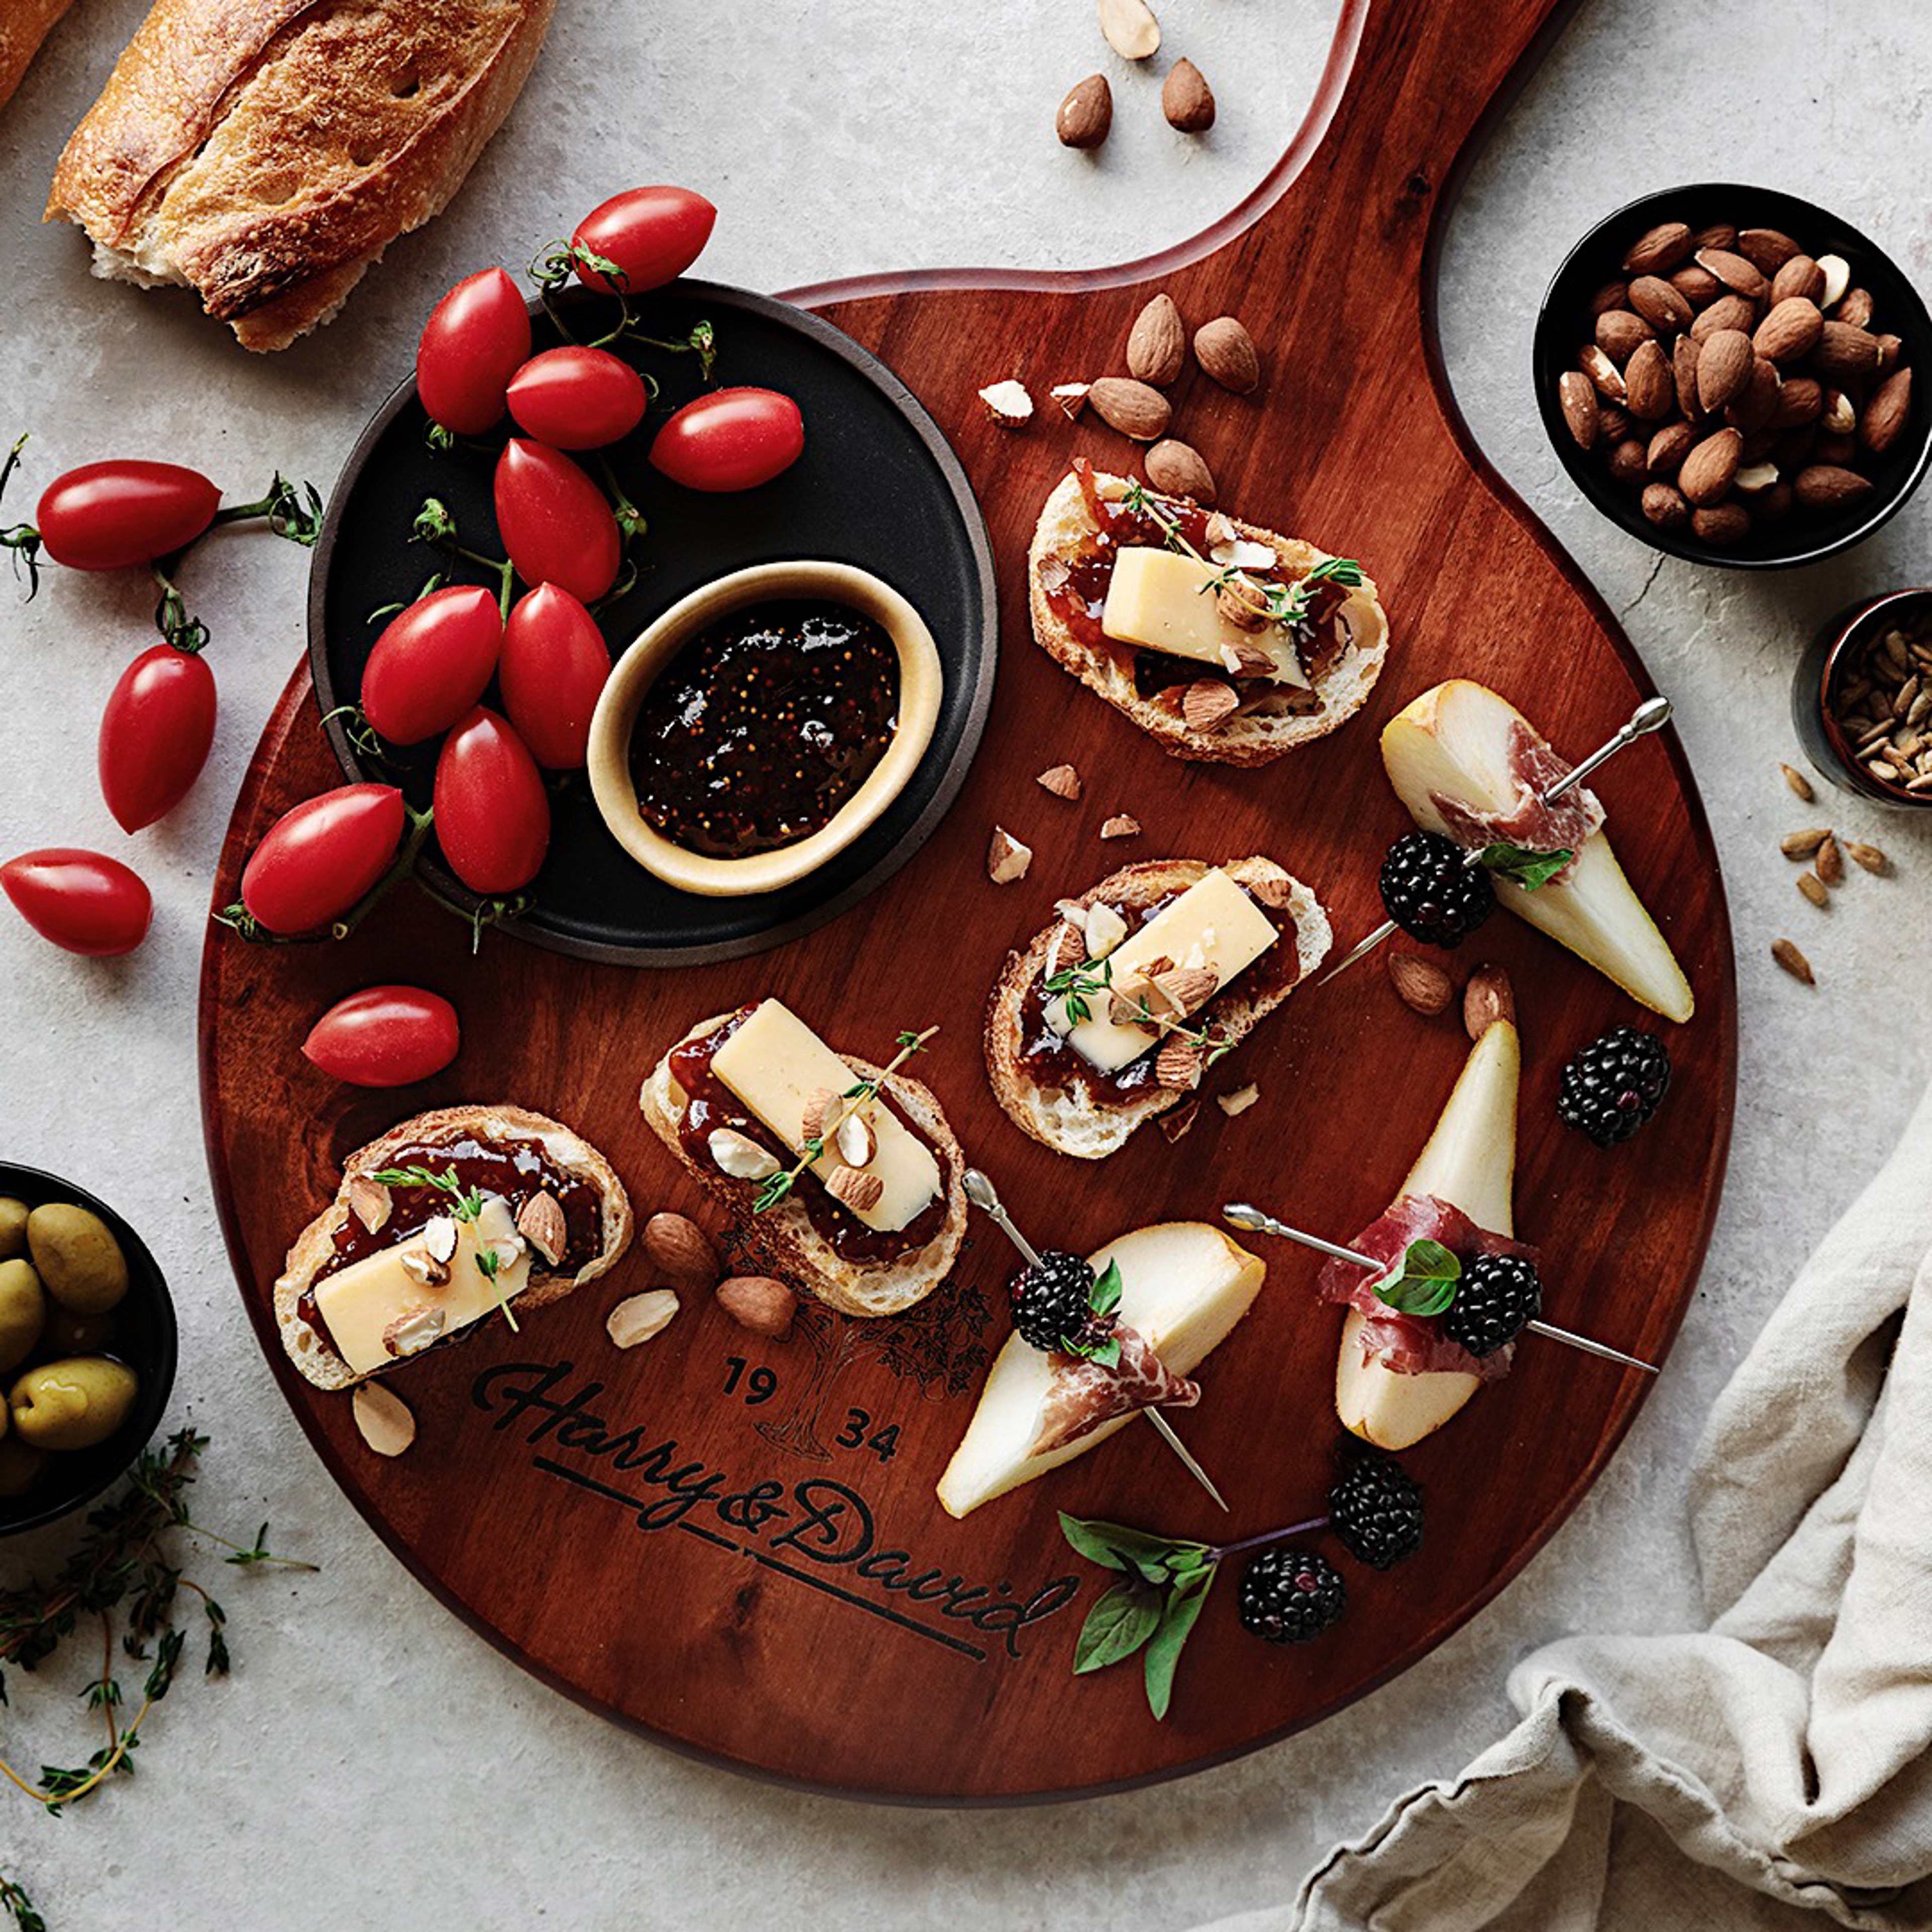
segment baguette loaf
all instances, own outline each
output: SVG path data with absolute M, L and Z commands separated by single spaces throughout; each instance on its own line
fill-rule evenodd
M 7 0 L 0 8 L 0 107 L 10 99 L 44 40 L 68 9 L 71 0 Z
M 1052 606 L 1042 572 L 1049 559 L 1074 554 L 1097 528 L 1077 475 L 1069 473 L 1051 493 L 1040 516 L 1028 556 L 1029 596 L 1035 639 L 1058 663 L 1154 738 L 1171 755 L 1186 760 L 1251 766 L 1264 764 L 1337 728 L 1363 706 L 1380 675 L 1388 651 L 1388 622 L 1371 579 L 1348 592 L 1336 620 L 1347 628 L 1348 643 L 1312 680 L 1319 709 L 1297 710 L 1297 692 L 1279 686 L 1258 685 L 1244 694 L 1241 710 L 1207 729 L 1190 727 L 1168 692 L 1143 696 L 1136 684 L 1132 649 L 1083 643 Z M 1286 567 L 1303 574 L 1331 555 L 1316 546 L 1230 518 L 1240 538 L 1271 547 Z M 1117 500 L 1131 486 L 1126 478 L 1096 473 L 1092 480 L 1103 500 Z
M 439 1147 L 468 1136 L 494 1142 L 539 1142 L 552 1166 L 595 1190 L 600 1206 L 601 1247 L 589 1262 L 569 1276 L 548 1272 L 534 1250 L 528 1282 L 512 1304 L 518 1317 L 550 1304 L 608 1270 L 624 1253 L 632 1238 L 634 1216 L 626 1192 L 605 1157 L 572 1130 L 546 1116 L 514 1106 L 466 1105 L 437 1109 L 412 1118 L 348 1156 L 336 1198 L 298 1234 L 274 1289 L 274 1305 L 285 1349 L 307 1379 L 324 1389 L 339 1389 L 367 1378 L 352 1370 L 301 1311 L 302 1300 L 334 1255 L 334 1238 L 349 1218 L 350 1184 L 392 1166 L 401 1152 L 413 1146 Z M 472 1333 L 484 1324 L 478 1322 L 456 1332 L 454 1340 Z
M 542 44 L 554 0 L 158 0 L 59 160 L 45 218 L 76 222 L 94 243 L 94 272 L 144 285 L 185 284 L 251 350 L 278 350 L 332 316 L 388 244 L 441 212 L 515 100 Z
M 1023 1005 L 1027 992 L 1048 971 L 1048 956 L 1069 926 L 1058 921 L 1010 958 L 991 998 L 984 1035 L 986 1059 L 994 1096 L 1010 1118 L 1028 1135 L 1057 1151 L 1080 1159 L 1101 1160 L 1117 1151 L 1138 1127 L 1190 1097 L 1193 1088 L 1150 1087 L 1125 1096 L 1102 1095 L 1077 1070 L 1064 1085 L 1042 1084 L 1030 1076 L 1024 1054 Z M 1256 856 L 1226 862 L 1220 867 L 1238 884 L 1265 891 L 1264 909 L 1281 933 L 1274 946 L 1190 1017 L 1190 1023 L 1212 1023 L 1220 1039 L 1235 1044 L 1279 1005 L 1324 957 L 1333 939 L 1330 922 L 1312 891 L 1271 860 Z M 1108 876 L 1072 902 L 1084 910 L 1103 901 L 1117 908 L 1144 908 L 1192 885 L 1214 868 L 1205 861 L 1172 860 L 1134 865 Z M 1054 956 L 1064 964 L 1079 958 L 1076 950 Z
M 890 1262 L 860 1264 L 842 1258 L 814 1226 L 808 1209 L 794 1196 L 760 1214 L 752 1210 L 760 1183 L 730 1177 L 688 1154 L 678 1131 L 688 1099 L 672 1073 L 668 1052 L 653 1070 L 641 1091 L 640 1105 L 646 1121 L 681 1164 L 733 1218 L 742 1255 L 776 1276 L 787 1280 L 843 1314 L 866 1318 L 896 1316 L 916 1304 L 944 1282 L 957 1258 L 966 1227 L 965 1157 L 935 1097 L 924 1084 L 901 1072 L 886 1080 L 880 1090 L 931 1146 L 938 1163 L 946 1209 L 942 1227 L 922 1248 Z M 700 1022 L 674 1044 L 681 1046 L 717 1028 L 729 1016 L 722 1014 Z M 880 1069 L 855 1055 L 840 1056 L 861 1079 L 876 1078 Z M 816 1180 L 806 1176 L 800 1187 L 818 1186 Z

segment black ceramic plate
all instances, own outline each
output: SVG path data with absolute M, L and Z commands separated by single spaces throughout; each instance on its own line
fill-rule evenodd
M 1922 392 L 1922 375 L 1932 352 L 1932 317 L 1906 274 L 1874 243 L 1838 217 L 1792 195 L 1736 184 L 1698 184 L 1642 197 L 1604 218 L 1576 244 L 1551 281 L 1536 324 L 1533 353 L 1537 400 L 1550 441 L 1575 483 L 1598 510 L 1650 546 L 1686 560 L 1736 568 L 1777 568 L 1816 562 L 1868 537 L 1892 517 L 1916 489 L 1932 461 L 1932 415 Z M 1906 431 L 1883 458 L 1863 465 L 1876 487 L 1865 500 L 1832 516 L 1796 511 L 1781 522 L 1757 526 L 1737 546 L 1719 549 L 1654 526 L 1642 514 L 1637 494 L 1612 480 L 1599 454 L 1580 452 L 1562 419 L 1557 384 L 1587 338 L 1590 298 L 1599 287 L 1624 275 L 1620 261 L 1630 244 L 1652 224 L 1681 220 L 1694 229 L 1722 222 L 1780 228 L 1816 256 L 1837 253 L 1851 265 L 1852 285 L 1868 288 L 1875 299 L 1874 331 L 1899 334 L 1915 374 L 1912 415 Z
M 984 728 L 994 675 L 998 616 L 990 545 L 977 505 L 952 451 L 916 400 L 878 360 L 817 316 L 768 298 L 713 284 L 681 282 L 638 303 L 641 320 L 655 336 L 681 339 L 700 319 L 716 326 L 717 384 L 766 386 L 794 396 L 806 418 L 805 454 L 774 482 L 742 495 L 707 496 L 677 488 L 650 468 L 644 454 L 657 424 L 703 388 L 695 357 L 626 350 L 662 385 L 658 400 L 636 435 L 604 455 L 650 526 L 634 551 L 641 568 L 635 586 L 597 614 L 614 658 L 658 613 L 702 584 L 746 565 L 802 557 L 851 562 L 892 584 L 920 610 L 938 642 L 945 675 L 940 716 L 927 754 L 904 793 L 868 831 L 820 872 L 780 892 L 720 900 L 678 892 L 638 868 L 605 830 L 581 773 L 553 788 L 553 842 L 528 913 L 505 929 L 559 951 L 596 959 L 658 967 L 714 962 L 764 950 L 830 920 L 887 879 L 931 836 L 963 782 Z M 496 436 L 489 446 L 434 452 L 424 441 L 427 422 L 411 380 L 391 395 L 356 445 L 335 490 L 313 563 L 308 652 L 322 712 L 353 701 L 380 624 L 370 614 L 416 596 L 443 556 L 408 539 L 417 508 L 430 496 L 448 506 L 466 548 L 499 554 L 490 500 Z M 428 802 L 436 748 L 419 747 L 387 768 L 364 756 L 340 718 L 327 728 L 336 755 L 350 778 L 399 782 L 415 805 Z M 586 338 L 610 326 L 611 303 L 578 291 L 560 304 L 566 321 Z M 432 844 L 424 865 L 424 883 L 466 911 L 475 902 L 444 870 Z M 560 340 L 547 316 L 534 310 L 536 348 Z M 454 580 L 485 581 L 486 572 L 458 567 Z

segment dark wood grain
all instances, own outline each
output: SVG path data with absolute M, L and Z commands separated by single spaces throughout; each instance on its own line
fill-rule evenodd
M 675 974 L 626 973 L 490 940 L 476 961 L 456 921 L 405 896 L 340 948 L 258 951 L 217 936 L 205 965 L 205 1102 L 212 1167 L 245 1301 L 275 1371 L 331 1474 L 417 1576 L 475 1626 L 548 1682 L 678 1747 L 763 1774 L 908 1802 L 1003 1801 L 1113 1787 L 1199 1768 L 1310 1723 L 1423 1656 L 1514 1575 L 1580 1498 L 1630 1423 L 1646 1382 L 1532 1341 L 1510 1379 L 1407 1459 L 1430 1498 L 1426 1550 L 1385 1577 L 1351 1566 L 1352 1615 L 1321 1642 L 1276 1653 L 1241 1634 L 1224 1582 L 1190 1646 L 1168 1721 L 1152 1724 L 1132 1669 L 1075 1681 L 1070 1654 L 1096 1574 L 1064 1553 L 1054 1512 L 1108 1515 L 1189 1534 L 1252 1532 L 1318 1508 L 1337 1432 L 1330 1398 L 1339 1323 L 1311 1300 L 1313 1258 L 1276 1246 L 1256 1312 L 1202 1375 L 1208 1394 L 1184 1431 L 1235 1504 L 1221 1523 L 1145 1429 L 958 1525 L 932 1496 L 973 1400 L 943 1382 L 1004 1329 L 968 1318 L 998 1298 L 1009 1256 L 983 1234 L 964 1256 L 949 1305 L 890 1335 L 819 1317 L 786 1345 L 758 1343 L 701 1302 L 649 1346 L 619 1355 L 601 1330 L 610 1303 L 650 1283 L 642 1258 L 512 1336 L 499 1325 L 394 1378 L 422 1423 L 412 1453 L 383 1464 L 362 1448 L 345 1401 L 311 1390 L 284 1363 L 267 1304 L 286 1240 L 334 1190 L 341 1154 L 418 1105 L 508 1097 L 560 1114 L 611 1154 L 642 1210 L 697 1204 L 636 1114 L 635 1090 L 658 1053 L 695 1017 L 776 992 L 851 1051 L 878 1054 L 901 1027 L 944 1024 L 926 1074 L 1035 1237 L 1081 1249 L 1155 1218 L 1203 1216 L 1243 1195 L 1338 1234 L 1371 1220 L 1406 1168 L 1466 1049 L 1460 1028 L 1400 1006 L 1377 967 L 1299 994 L 1215 1078 L 1260 1084 L 1262 1104 L 1233 1121 L 1210 1105 L 1176 1148 L 1150 1131 L 1101 1168 L 1064 1161 L 1023 1138 L 992 1102 L 979 1054 L 981 1006 L 1004 956 L 1042 923 L 1054 898 L 1132 857 L 1270 852 L 1319 890 L 1345 944 L 1376 920 L 1378 854 L 1408 822 L 1382 776 L 1376 734 L 1400 704 L 1445 675 L 1474 676 L 1520 701 L 1573 755 L 1608 735 L 1650 683 L 1601 602 L 1470 448 L 1442 391 L 1430 313 L 1433 252 L 1456 160 L 1556 10 L 1550 0 L 1468 9 L 1420 0 L 1347 9 L 1312 122 L 1248 217 L 1137 273 L 978 289 L 938 278 L 818 292 L 828 315 L 890 363 L 952 436 L 986 507 L 1002 579 L 1004 656 L 985 746 L 947 824 L 888 886 L 816 934 L 758 961 Z M 1191 322 L 1237 311 L 1264 346 L 1268 379 L 1250 400 L 1184 377 L 1177 418 L 1241 514 L 1364 558 L 1380 584 L 1394 632 L 1389 668 L 1366 712 L 1334 738 L 1249 775 L 1171 763 L 1030 644 L 1021 559 L 1036 506 L 1073 452 L 1124 466 L 1128 450 L 1090 421 L 1006 435 L 980 412 L 976 388 L 1014 372 L 1036 388 L 1112 369 L 1150 284 L 1166 286 Z M 1562 1058 L 1634 1009 L 1605 982 L 1505 917 L 1471 950 L 1513 970 L 1526 1048 L 1518 1228 L 1546 1251 L 1550 1314 L 1654 1360 L 1666 1352 L 1699 1274 L 1726 1162 L 1736 1056 L 1731 946 L 1716 857 L 1682 752 L 1670 739 L 1629 754 L 1603 781 L 1619 854 L 1676 946 L 1700 1001 L 1696 1020 L 1672 1035 L 1678 1080 L 1658 1120 L 1628 1149 L 1600 1154 L 1553 1124 Z M 605 1419 L 746 1490 L 767 1480 L 791 1516 L 751 1531 L 701 1499 L 677 1525 L 640 1530 L 634 1506 L 574 1484 L 584 1474 L 646 1504 L 665 1494 L 489 1407 L 489 1370 L 560 1363 Z M 350 988 L 406 976 L 458 998 L 466 1042 L 455 1068 L 407 1095 L 353 1095 L 322 1079 L 296 1051 L 314 1014 Z M 1079 1599 L 1006 1642 L 870 1580 L 801 1530 L 796 1485 L 832 1481 L 863 1497 L 875 1545 L 1003 1602 L 1078 1576 Z M 272 816 L 334 776 L 300 679 L 272 719 L 232 824 L 217 898 Z M 982 860 L 995 819 L 1036 848 L 1024 885 L 992 887 Z M 829 1445 L 852 1407 L 899 1431 L 892 1460 Z M 776 1370 L 779 1394 L 756 1409 L 722 1392 L 730 1356 Z M 1077 806 L 1042 792 L 1032 775 L 1069 760 L 1088 782 Z M 1100 821 L 1124 808 L 1146 827 L 1132 846 L 1097 842 Z

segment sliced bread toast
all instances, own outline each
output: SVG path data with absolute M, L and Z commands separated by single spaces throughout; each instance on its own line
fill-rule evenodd
M 935 1097 L 924 1084 L 901 1072 L 886 1078 L 880 1090 L 932 1148 L 939 1166 L 944 1200 L 944 1218 L 938 1232 L 919 1249 L 886 1262 L 859 1262 L 842 1258 L 818 1229 L 804 1202 L 794 1194 L 760 1214 L 753 1211 L 760 1183 L 734 1178 L 690 1156 L 679 1131 L 688 1099 L 673 1072 L 668 1051 L 644 1084 L 639 1105 L 648 1123 L 682 1165 L 734 1220 L 741 1252 L 747 1259 L 843 1313 L 866 1318 L 902 1314 L 940 1286 L 955 1264 L 968 1220 L 963 1180 L 967 1160 Z M 718 1014 L 691 1028 L 670 1050 L 714 1030 L 730 1016 Z M 863 1081 L 877 1078 L 880 1068 L 852 1054 L 841 1054 L 845 1064 Z M 801 1178 L 800 1188 L 817 1188 L 820 1184 L 810 1176 Z
M 1076 554 L 1097 528 L 1078 475 L 1070 473 L 1051 492 L 1040 516 L 1028 557 L 1029 597 L 1035 639 L 1066 670 L 1154 737 L 1172 755 L 1186 760 L 1247 766 L 1262 764 L 1334 730 L 1361 708 L 1380 675 L 1388 652 L 1388 624 L 1373 581 L 1366 578 L 1342 599 L 1334 622 L 1346 627 L 1347 641 L 1312 674 L 1316 708 L 1302 709 L 1308 694 L 1294 688 L 1258 682 L 1245 689 L 1240 709 L 1204 729 L 1189 725 L 1181 712 L 1178 686 L 1147 696 L 1137 686 L 1132 649 L 1085 644 L 1054 608 L 1042 572 L 1049 560 Z M 1331 556 L 1316 545 L 1229 518 L 1240 539 L 1270 547 L 1288 569 L 1304 574 Z M 1116 500 L 1132 486 L 1126 478 L 1096 473 L 1092 482 L 1103 500 Z
M 1058 1151 L 1081 1159 L 1101 1160 L 1118 1150 L 1140 1126 L 1190 1098 L 1200 1077 L 1185 1086 L 1144 1085 L 1125 1095 L 1104 1091 L 1100 1082 L 1076 1069 L 1061 1082 L 1036 1079 L 1023 1054 L 1024 1005 L 1029 991 L 1059 967 L 1079 961 L 1085 942 L 1076 928 L 1063 919 L 1041 932 L 1024 951 L 1010 955 L 989 1004 L 983 1041 L 994 1094 L 1010 1118 L 1031 1137 Z M 1329 919 L 1311 890 L 1269 859 L 1251 856 L 1219 867 L 1256 896 L 1281 934 L 1274 946 L 1190 1017 L 1190 1024 L 1211 1024 L 1216 1042 L 1238 1043 L 1321 962 L 1333 940 Z M 1204 860 L 1167 860 L 1135 865 L 1112 874 L 1071 902 L 1084 910 L 1102 902 L 1126 910 L 1146 907 L 1194 884 L 1214 867 Z

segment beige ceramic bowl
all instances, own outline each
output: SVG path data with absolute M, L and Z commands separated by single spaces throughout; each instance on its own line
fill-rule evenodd
M 677 889 L 712 898 L 770 892 L 790 885 L 824 865 L 876 821 L 910 780 L 930 742 L 940 710 L 942 676 L 937 646 L 927 626 L 909 602 L 884 580 L 852 565 L 802 560 L 757 566 L 726 575 L 690 594 L 657 618 L 617 660 L 593 716 L 588 747 L 588 771 L 600 813 L 620 845 L 646 869 Z M 879 763 L 825 826 L 795 844 L 739 859 L 723 859 L 690 851 L 662 836 L 640 814 L 628 766 L 634 720 L 654 680 L 684 646 L 710 624 L 755 603 L 802 598 L 837 602 L 872 619 L 887 633 L 897 652 L 900 683 L 897 730 Z

